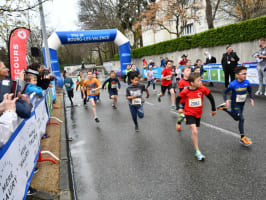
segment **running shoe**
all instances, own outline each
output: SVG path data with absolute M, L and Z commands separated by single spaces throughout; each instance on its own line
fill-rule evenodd
M 31 196 L 36 194 L 37 192 L 37 190 L 29 186 L 27 193 L 27 196 Z
M 36 174 L 39 170 L 39 168 L 35 167 L 34 170 L 34 174 Z
M 135 126 L 135 131 L 138 132 L 140 131 L 138 126 Z
M 94 119 L 96 123 L 99 123 L 100 121 L 98 117 L 95 117 Z
M 176 111 L 176 106 L 174 105 L 172 105 L 171 108 L 172 111 Z
M 195 155 L 199 161 L 204 161 L 205 157 L 199 150 L 195 152 Z
M 181 125 L 177 123 L 176 125 L 176 129 L 177 131 L 181 131 L 182 130 Z
M 244 136 L 245 137 L 240 138 L 240 144 L 242 144 L 242 145 L 247 147 L 251 145 L 252 143 L 252 142 L 248 137 Z
M 112 108 L 115 109 L 117 109 L 116 105 L 112 104 Z
M 264 95 L 265 97 L 266 95 L 266 89 Z
M 258 90 L 259 91 L 256 91 L 255 95 L 258 95 L 256 96 L 261 95 L 263 94 L 262 91 Z
M 161 95 L 159 93 L 157 97 L 158 102 L 161 102 Z
M 226 104 L 227 103 L 223 103 L 217 106 L 218 111 L 219 110 L 226 110 L 228 108 L 225 106 Z

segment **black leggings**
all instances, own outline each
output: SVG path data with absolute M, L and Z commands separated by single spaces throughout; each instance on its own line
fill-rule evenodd
M 244 120 L 245 120 L 243 115 L 243 111 L 244 105 L 239 105 L 241 106 L 233 107 L 232 107 L 231 111 L 225 110 L 225 112 L 227 112 L 235 121 L 239 121 L 239 130 L 240 134 L 244 134 Z M 239 112 L 232 112 L 233 109 L 235 109 Z

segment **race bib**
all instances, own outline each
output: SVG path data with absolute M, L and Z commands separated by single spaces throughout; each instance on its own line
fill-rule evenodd
M 196 98 L 194 99 L 189 99 L 189 107 L 198 107 L 202 106 L 202 103 L 201 98 Z
M 114 89 L 118 88 L 117 87 L 117 84 L 111 84 L 111 88 Z
M 236 98 L 236 102 L 240 102 L 238 103 L 242 102 L 245 102 L 246 100 L 247 94 L 243 94 L 245 95 L 237 95 Z
M 132 105 L 141 105 L 141 98 L 134 98 L 136 99 L 132 99 Z
M 96 94 L 97 92 L 97 90 L 90 90 L 90 94 Z
M 70 87 L 71 86 L 70 83 L 65 83 L 66 88 L 67 87 Z

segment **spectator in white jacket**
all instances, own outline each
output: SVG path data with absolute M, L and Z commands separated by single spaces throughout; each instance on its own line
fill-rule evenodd
M 3 98 L 3 100 L 0 104 L 0 147 L 2 147 L 9 139 L 17 127 L 18 123 L 18 117 L 16 111 L 16 106 L 15 102 L 16 102 L 18 98 L 14 98 L 13 100 L 13 95 L 15 94 L 5 94 Z

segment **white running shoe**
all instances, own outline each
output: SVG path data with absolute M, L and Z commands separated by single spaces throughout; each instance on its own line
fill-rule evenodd
M 262 91 L 258 90 L 259 91 L 256 91 L 255 95 L 258 95 L 256 96 L 261 95 L 263 94 Z

